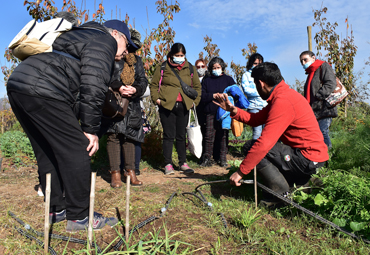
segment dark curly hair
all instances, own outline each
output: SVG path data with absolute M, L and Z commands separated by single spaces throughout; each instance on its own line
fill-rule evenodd
M 211 74 L 213 70 L 213 66 L 217 63 L 220 64 L 221 67 L 223 72 L 225 71 L 226 67 L 226 65 L 223 59 L 219 57 L 216 57 L 212 58 L 208 66 L 208 72 Z

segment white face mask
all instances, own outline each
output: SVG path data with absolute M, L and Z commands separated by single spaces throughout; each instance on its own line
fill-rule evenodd
M 204 76 L 207 69 L 205 68 L 200 68 L 196 70 L 198 71 L 197 72 L 200 77 Z
M 176 64 L 181 64 L 185 61 L 185 57 L 176 57 L 174 56 L 173 58 L 173 62 Z
M 220 76 L 222 73 L 222 69 L 214 69 L 212 72 L 212 74 L 216 76 Z

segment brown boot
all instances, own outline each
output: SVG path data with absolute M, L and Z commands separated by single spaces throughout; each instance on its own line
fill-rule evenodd
M 125 170 L 124 175 L 126 181 L 127 174 L 128 176 L 129 174 L 130 178 L 131 185 L 136 186 L 141 186 L 143 183 L 137 179 L 136 175 L 134 170 Z
M 111 171 L 111 187 L 114 188 L 118 188 L 122 186 L 121 177 L 121 175 L 120 170 L 114 170 L 116 171 Z

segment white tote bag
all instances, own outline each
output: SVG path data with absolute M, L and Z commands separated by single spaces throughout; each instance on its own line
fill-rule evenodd
M 202 154 L 202 137 L 201 128 L 199 124 L 195 108 L 195 105 L 193 108 L 189 110 L 189 118 L 187 127 L 186 127 L 189 144 L 188 147 L 190 152 L 198 158 L 200 158 Z M 191 120 L 191 111 L 193 110 L 195 120 L 193 121 L 195 122 L 190 122 Z

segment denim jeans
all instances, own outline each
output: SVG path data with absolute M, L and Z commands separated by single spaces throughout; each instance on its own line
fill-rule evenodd
M 319 127 L 323 135 L 325 144 L 326 144 L 328 148 L 329 150 L 332 146 L 331 141 L 329 135 L 329 128 L 331 124 L 332 120 L 332 119 L 330 116 L 329 118 L 325 118 L 318 120 Z
M 260 136 L 262 132 L 263 126 L 265 125 L 259 125 L 261 126 L 253 127 L 252 126 L 253 134 L 252 139 L 255 140 L 257 140 Z M 260 111 L 259 109 L 248 109 L 247 112 L 252 113 L 256 113 Z

